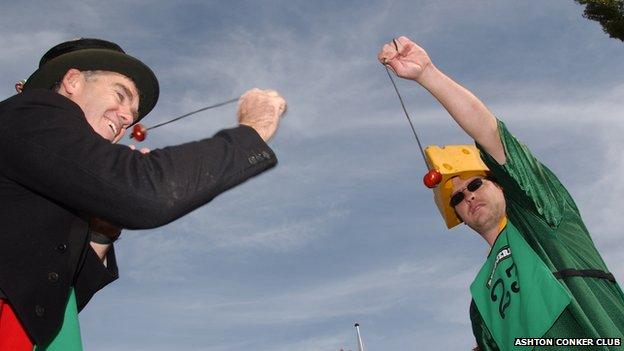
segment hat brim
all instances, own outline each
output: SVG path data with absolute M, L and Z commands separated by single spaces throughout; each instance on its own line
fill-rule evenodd
M 32 74 L 25 83 L 24 90 L 33 89 L 50 89 L 61 80 L 63 76 L 69 69 L 74 68 L 82 71 L 93 70 L 111 71 L 124 75 L 133 81 L 139 91 L 139 106 L 137 122 L 150 112 L 156 104 L 159 94 L 159 85 L 156 76 L 148 66 L 132 56 L 122 53 L 104 49 L 85 49 L 61 55 L 47 62 Z

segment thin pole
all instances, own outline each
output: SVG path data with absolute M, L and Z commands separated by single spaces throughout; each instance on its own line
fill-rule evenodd
M 359 328 L 359 323 L 357 323 L 353 326 L 355 326 L 357 335 L 358 351 L 364 351 L 364 347 L 362 341 Z

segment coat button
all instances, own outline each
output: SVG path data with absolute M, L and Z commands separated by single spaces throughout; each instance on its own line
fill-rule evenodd
M 61 253 L 63 253 L 67 251 L 67 245 L 65 244 L 61 244 L 56 247 L 56 250 Z
M 270 159 L 271 157 L 271 156 L 267 151 L 263 151 L 262 154 L 265 157 L 263 158 Z
M 54 283 L 55 283 L 59 280 L 59 276 L 58 273 L 54 272 L 50 272 L 49 274 L 48 272 L 48 278 L 49 282 Z
M 256 157 L 252 155 L 252 157 L 251 155 L 248 159 L 249 163 L 253 165 L 257 163 L 257 161 Z
M 40 305 L 36 305 L 35 308 L 35 314 L 40 317 L 43 317 L 45 313 L 45 309 L 44 306 Z

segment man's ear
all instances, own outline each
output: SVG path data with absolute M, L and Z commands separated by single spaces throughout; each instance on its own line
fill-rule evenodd
M 84 76 L 82 72 L 76 69 L 72 68 L 65 73 L 60 83 L 59 89 L 59 93 L 68 96 L 68 97 L 76 93 L 81 90 L 84 85 Z

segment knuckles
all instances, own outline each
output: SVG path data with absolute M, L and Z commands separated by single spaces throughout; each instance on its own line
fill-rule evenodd
M 237 114 L 239 119 L 250 118 L 254 118 L 254 116 L 260 116 L 272 118 L 279 118 L 286 109 L 286 101 L 276 90 L 262 90 L 257 88 L 253 88 L 243 94 L 239 100 L 239 104 Z

